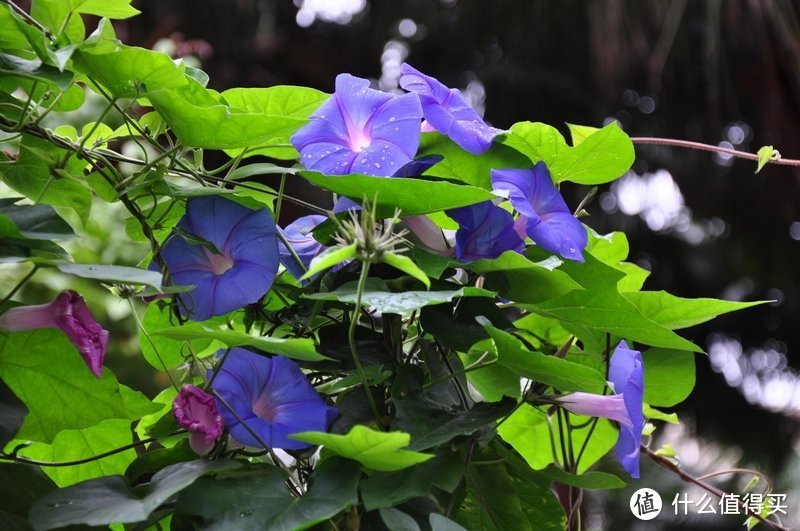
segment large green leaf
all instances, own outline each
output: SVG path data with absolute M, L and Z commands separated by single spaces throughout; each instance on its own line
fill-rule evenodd
M 78 264 L 66 262 L 57 264 L 57 268 L 62 272 L 84 278 L 124 284 L 145 285 L 151 286 L 157 290 L 161 289 L 162 276 L 161 272 L 131 267 L 111 265 L 89 264 Z
M 234 475 L 219 479 L 201 478 L 193 486 L 181 493 L 176 506 L 176 513 L 200 517 L 202 522 L 199 528 L 205 531 L 289 531 L 306 529 L 333 516 L 358 502 L 357 488 L 361 468 L 355 463 L 337 459 L 327 459 L 321 463 L 314 472 L 309 490 L 302 497 L 292 497 L 287 490 L 284 476 L 274 468 L 265 469 L 259 473 Z
M 305 338 L 275 338 L 267 336 L 253 336 L 242 331 L 210 327 L 202 324 L 187 324 L 182 326 L 178 326 L 149 331 L 151 336 L 161 336 L 176 340 L 212 339 L 217 340 L 230 347 L 252 347 L 267 353 L 280 355 L 299 360 L 308 361 L 319 361 L 329 359 L 318 353 L 314 344 L 313 340 Z
M 434 485 L 446 492 L 453 492 L 458 485 L 463 475 L 464 462 L 453 453 L 446 457 L 436 457 L 430 460 L 396 472 L 374 473 L 367 479 L 360 482 L 360 491 L 365 507 L 368 511 L 383 507 L 395 506 L 416 497 L 428 495 Z
M 406 317 L 425 306 L 440 304 L 451 300 L 457 297 L 493 297 L 494 293 L 479 288 L 465 287 L 453 290 L 417 291 L 406 291 L 392 292 L 384 280 L 373 278 L 368 278 L 362 297 L 362 303 L 375 308 L 383 313 L 394 313 Z M 315 300 L 338 301 L 354 304 L 357 299 L 357 282 L 349 282 L 330 292 L 326 292 L 303 295 L 304 298 Z
M 770 301 L 737 302 L 706 298 L 690 299 L 681 298 L 670 294 L 664 291 L 650 292 L 625 292 L 624 297 L 635 305 L 644 316 L 657 323 L 669 329 L 680 329 L 690 327 L 707 321 L 719 315 L 758 305 L 765 304 Z
M 185 74 L 185 67 L 181 61 L 177 63 L 163 53 L 136 47 L 121 46 L 114 51 L 83 49 L 74 53 L 74 63 L 76 68 L 101 84 L 116 98 L 131 97 L 140 97 L 152 91 L 182 87 L 188 85 L 188 79 Z
M 10 165 L 0 165 L 0 179 L 17 192 L 36 202 L 48 204 L 61 209 L 74 212 L 82 226 L 87 222 L 91 206 L 91 190 L 75 177 L 82 175 L 85 163 L 75 158 L 65 151 L 55 147 L 50 142 L 24 134 L 20 147 L 19 157 L 16 162 Z
M 551 386 L 562 391 L 570 391 L 601 392 L 605 385 L 605 379 L 599 372 L 589 367 L 563 359 L 528 350 L 523 346 L 522 342 L 512 335 L 491 326 L 487 325 L 486 328 L 495 344 L 497 352 L 497 363 L 528 379 Z
M 0 76 L 14 76 L 47 83 L 53 85 L 62 91 L 66 90 L 72 82 L 73 75 L 68 72 L 62 72 L 52 66 L 45 64 L 39 59 L 27 59 L 4 53 L 0 53 Z
M 87 14 L 114 19 L 124 19 L 133 17 L 141 12 L 134 8 L 130 4 L 132 0 L 70 0 L 73 9 L 79 13 L 83 14 Z
M 196 460 L 166 467 L 153 476 L 152 480 L 146 488 L 135 491 L 130 488 L 123 476 L 106 476 L 90 480 L 64 488 L 52 491 L 36 502 L 30 512 L 30 520 L 36 531 L 58 528 L 72 524 L 85 524 L 91 526 L 98 526 L 113 523 L 132 523 L 146 520 L 151 513 L 169 498 L 187 487 L 205 473 L 235 467 L 234 462 L 223 460 Z
M 573 474 L 565 471 L 553 465 L 551 465 L 538 473 L 549 480 L 586 489 L 614 489 L 623 488 L 628 485 L 620 478 L 612 474 L 599 471 L 587 471 L 581 474 Z
M 533 163 L 542 161 L 546 163 L 555 182 L 570 181 L 582 184 L 600 184 L 614 180 L 626 172 L 634 161 L 634 149 L 629 137 L 613 122 L 586 137 L 575 147 L 568 146 L 563 137 L 555 128 L 542 123 L 520 122 L 515 124 L 502 140 L 503 144 L 511 147 L 529 157 Z
M 266 115 L 289 117 L 305 120 L 330 96 L 326 93 L 310 88 L 298 86 L 274 86 L 267 88 L 235 88 L 224 91 L 221 95 L 230 106 L 239 110 L 254 113 L 262 113 Z M 288 160 L 296 159 L 299 155 L 289 142 L 288 133 L 280 142 L 277 138 L 274 143 L 283 143 L 284 146 L 261 148 L 255 145 L 247 147 L 246 156 L 262 155 L 277 159 Z M 229 151 L 230 156 L 236 156 L 240 150 Z
M 12 332 L 7 337 L 0 336 L 0 376 L 30 410 L 16 438 L 50 443 L 61 430 L 88 428 L 108 419 L 132 419 L 138 417 L 128 410 L 117 380 L 110 371 L 104 370 L 102 378 L 98 379 L 93 376 L 75 348 L 60 330 L 41 329 L 27 332 Z
M 487 452 L 475 457 L 480 461 L 487 461 L 492 464 L 471 465 L 467 470 L 467 495 L 456 518 L 465 528 L 496 531 L 515 530 L 555 531 L 564 529 L 565 519 L 563 510 L 549 487 L 549 482 L 535 476 L 525 466 L 514 466 L 509 462 L 499 459 L 495 453 Z
M 414 450 L 423 450 L 440 445 L 462 435 L 469 435 L 481 430 L 490 430 L 495 427 L 497 419 L 509 414 L 516 405 L 516 400 L 507 398 L 495 403 L 479 403 L 467 410 L 445 408 L 441 404 L 417 395 L 412 395 L 395 401 L 397 412 L 392 428 L 410 433 L 412 438 L 410 448 Z
M 388 215 L 392 214 L 394 208 L 400 208 L 404 217 L 460 207 L 496 198 L 491 192 L 474 186 L 459 185 L 444 181 L 429 181 L 420 179 L 376 177 L 356 174 L 328 176 L 317 172 L 304 171 L 300 173 L 305 179 L 326 190 L 360 201 L 366 196 L 370 201 L 374 198 L 378 207 Z
M 408 433 L 398 432 L 383 432 L 361 425 L 357 425 L 352 428 L 348 434 L 342 435 L 320 432 L 306 432 L 290 435 L 290 438 L 317 445 L 321 445 L 338 455 L 358 461 L 366 468 L 381 471 L 389 471 L 400 470 L 431 459 L 433 455 L 402 449 L 409 445 L 411 437 Z
M 533 303 L 557 297 L 580 287 L 577 283 L 564 273 L 561 260 L 555 257 L 551 257 L 537 262 L 513 251 L 507 251 L 497 258 L 493 259 L 483 259 L 461 265 L 467 269 L 486 276 L 492 289 L 497 290 L 505 297 L 518 302 Z
M 566 322 L 584 326 L 592 330 L 609 333 L 653 346 L 698 352 L 703 351 L 698 346 L 642 315 L 638 308 L 613 289 L 594 289 L 590 290 L 576 290 L 562 297 L 537 304 L 533 310 Z
M 532 469 L 537 470 L 543 469 L 552 463 L 562 463 L 560 452 L 558 423 L 553 419 L 551 428 L 546 412 L 525 404 L 515 411 L 498 429 L 499 435 L 521 455 Z M 584 427 L 572 430 L 572 444 L 576 455 L 591 431 L 591 438 L 578 466 L 578 473 L 584 472 L 612 448 L 618 437 L 618 432 L 607 419 L 599 419 L 594 430 L 590 429 L 589 417 L 570 415 L 573 424 Z M 554 457 L 552 441 L 556 441 L 555 448 L 559 455 Z
M 288 137 L 303 125 L 307 120 L 290 116 L 270 115 L 259 112 L 246 112 L 226 105 L 212 96 L 209 90 L 204 96 L 201 91 L 206 90 L 195 86 L 190 90 L 178 90 L 164 89 L 148 94 L 149 99 L 183 144 L 192 147 L 216 149 L 231 149 L 285 144 Z
M 694 353 L 676 350 L 652 348 L 643 353 L 643 359 L 645 383 L 644 388 L 644 401 L 650 405 L 666 407 L 673 406 L 685 400 L 694 388 L 696 375 Z
M 17 200 L 13 199 L 0 199 L 0 216 L 9 220 L 15 225 L 21 235 L 27 238 L 43 240 L 72 238 L 74 234 L 71 228 L 55 211 L 50 205 L 16 205 Z M 7 236 L 3 230 L 3 224 L 0 220 L 0 235 Z
M 56 435 L 51 444 L 35 443 L 20 452 L 21 456 L 43 461 L 58 462 L 73 461 L 89 458 L 133 443 L 130 420 L 112 419 L 82 430 L 63 430 Z M 127 467 L 136 457 L 136 451 L 132 448 L 104 458 L 90 461 L 79 465 L 63 467 L 42 467 L 46 474 L 60 487 L 64 487 L 93 478 L 124 473 Z
M 497 143 L 493 144 L 488 151 L 480 155 L 471 154 L 456 144 L 446 136 L 435 132 L 431 133 L 423 133 L 419 151 L 419 155 L 439 155 L 445 158 L 426 171 L 425 175 L 461 181 L 471 185 L 486 189 L 491 189 L 490 171 L 494 169 L 511 168 L 531 168 L 531 162 L 528 158 L 509 146 Z

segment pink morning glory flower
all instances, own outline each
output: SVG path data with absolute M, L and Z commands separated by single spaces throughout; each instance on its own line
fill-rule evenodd
M 503 131 L 487 125 L 480 116 L 469 104 L 459 90 L 449 88 L 434 78 L 423 73 L 404 63 L 401 67 L 400 87 L 419 95 L 423 113 L 427 125 L 447 136 L 466 151 L 478 155 L 488 150 L 495 136 Z
M 102 374 L 103 364 L 110 333 L 99 325 L 90 312 L 83 298 L 74 291 L 63 291 L 51 303 L 39 305 L 14 307 L 0 315 L 0 328 L 10 331 L 22 331 L 43 328 L 54 328 L 62 330 L 75 346 L 93 374 L 99 379 Z
M 178 285 L 195 285 L 191 292 L 176 295 L 181 302 L 182 309 L 192 320 L 203 321 L 215 315 L 222 315 L 258 301 L 271 287 L 278 270 L 279 258 L 276 227 L 268 209 L 253 210 L 233 201 L 217 196 L 189 198 L 184 217 L 178 222 L 176 232 L 171 235 L 162 249 L 161 254 L 173 282 Z
M 447 215 L 459 224 L 459 228 L 456 234 L 456 257 L 459 261 L 466 262 L 486 258 L 496 258 L 506 251 L 511 250 L 522 252 L 524 248 L 524 243 L 514 228 L 514 221 L 510 213 L 488 201 L 446 211 Z
M 339 74 L 336 79 L 334 94 L 313 113 L 308 124 L 291 136 L 291 143 L 300 153 L 300 160 L 305 168 L 330 175 L 341 175 L 355 173 L 376 176 L 390 176 L 415 156 L 419 144 L 422 113 L 418 96 L 414 93 L 398 96 L 369 88 L 370 81 L 347 74 Z
M 192 450 L 199 455 L 203 456 L 209 453 L 217 440 L 223 432 L 223 424 L 222 419 L 218 413 L 214 397 L 196 386 L 187 384 L 182 387 L 180 392 L 173 401 L 172 410 L 178 424 L 189 432 L 189 440 Z
M 582 253 L 588 242 L 587 231 L 580 221 L 572 215 L 563 198 L 553 183 L 548 169 L 544 162 L 539 162 L 531 169 L 509 169 L 491 170 L 492 188 L 507 195 L 513 207 L 520 215 L 520 219 L 524 224 L 525 233 L 538 245 L 546 250 L 560 255 L 565 258 L 580 262 L 584 261 Z
M 565 409 L 577 414 L 606 418 L 617 421 L 620 425 L 620 431 L 615 450 L 617 457 L 625 469 L 635 478 L 639 478 L 639 459 L 644 423 L 643 407 L 644 385 L 644 369 L 640 352 L 629 348 L 625 341 L 620 341 L 611 358 L 609 368 L 609 378 L 615 394 L 611 395 L 600 395 L 578 392 L 559 398 L 559 404 Z
M 255 447 L 267 446 L 286 450 L 300 450 L 308 448 L 309 444 L 290 439 L 289 435 L 306 431 L 326 431 L 331 422 L 338 416 L 338 411 L 323 400 L 294 361 L 281 356 L 267 357 L 242 348 L 232 348 L 212 384 L 213 391 L 225 401 L 217 403 L 224 423 L 234 439 L 244 445 Z M 229 410 L 225 403 L 234 411 Z

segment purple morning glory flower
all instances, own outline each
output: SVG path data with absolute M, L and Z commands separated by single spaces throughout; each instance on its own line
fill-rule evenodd
M 311 260 L 327 248 L 313 237 L 312 230 L 318 225 L 324 222 L 327 218 L 321 215 L 309 215 L 300 217 L 285 227 L 282 231 L 286 240 L 302 263 L 307 271 Z M 278 241 L 281 264 L 298 280 L 306 272 L 300 266 L 282 241 Z
M 580 262 L 584 261 L 582 251 L 587 246 L 588 236 L 585 227 L 572 215 L 563 198 L 553 184 L 549 171 L 544 162 L 539 162 L 531 169 L 504 169 L 491 171 L 493 190 L 505 192 L 513 206 L 525 220 L 525 232 L 535 243 L 544 249 L 560 255 L 565 258 Z
M 269 290 L 277 273 L 279 261 L 276 227 L 268 209 L 252 210 L 236 202 L 217 196 L 189 198 L 184 217 L 177 223 L 177 232 L 171 235 L 162 249 L 161 254 L 173 282 L 178 285 L 195 285 L 189 293 L 177 295 L 184 310 L 192 320 L 203 321 L 215 315 L 222 315 L 257 301 Z M 190 235 L 201 242 L 189 242 L 183 235 Z M 202 240 L 214 247 L 202 244 Z
M 524 243 L 514 228 L 514 222 L 511 214 L 489 201 L 446 211 L 447 215 L 459 224 L 459 228 L 456 234 L 456 258 L 460 261 L 466 262 L 486 258 L 496 258 L 506 251 L 511 250 L 522 252 L 524 248 Z
M 331 422 L 338 416 L 338 411 L 323 400 L 294 361 L 280 356 L 266 357 L 242 348 L 232 348 L 212 384 L 213 390 L 234 410 L 234 414 L 220 401 L 218 405 L 224 424 L 235 440 L 248 446 L 278 448 L 286 450 L 300 450 L 308 448 L 309 444 L 289 439 L 289 435 L 306 431 L 326 431 Z M 239 419 L 247 424 L 246 428 Z
M 474 109 L 469 104 L 459 90 L 449 88 L 434 78 L 420 72 L 409 65 L 404 63 L 401 67 L 400 87 L 418 94 L 422 105 L 422 109 L 425 120 L 432 128 L 449 137 L 457 144 L 468 152 L 478 155 L 488 150 L 494 137 L 503 131 L 487 125 Z
M 336 79 L 334 94 L 313 113 L 308 124 L 295 133 L 290 139 L 293 145 L 300 153 L 300 160 L 305 168 L 331 175 L 341 175 L 355 173 L 377 176 L 390 176 L 415 156 L 419 144 L 422 113 L 418 97 L 414 93 L 397 96 L 369 88 L 370 81 L 347 74 L 339 74 Z
M 639 458 L 644 422 L 643 408 L 644 384 L 644 369 L 640 352 L 629 348 L 625 341 L 620 341 L 611 358 L 609 368 L 609 376 L 615 395 L 600 395 L 578 392 L 561 397 L 558 401 L 562 407 L 576 414 L 606 418 L 617 421 L 620 425 L 620 432 L 615 449 L 617 457 L 625 469 L 635 478 L 639 478 Z
M 98 378 L 102 376 L 103 363 L 109 339 L 109 332 L 100 326 L 90 312 L 82 296 L 74 291 L 63 291 L 49 304 L 23 306 L 12 308 L 0 315 L 0 328 L 10 331 L 22 331 L 43 328 L 54 328 L 62 330 L 74 345 L 93 374 Z
M 190 446 L 195 453 L 202 456 L 208 454 L 223 431 L 223 423 L 217 409 L 214 397 L 196 386 L 187 384 L 182 386 L 180 393 L 174 399 L 172 409 L 174 415 L 179 425 L 188 431 Z

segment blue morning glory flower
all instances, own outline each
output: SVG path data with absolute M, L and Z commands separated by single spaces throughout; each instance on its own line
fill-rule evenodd
M 285 239 L 307 270 L 312 259 L 328 248 L 314 238 L 312 232 L 315 227 L 324 222 L 327 218 L 321 215 L 307 215 L 296 219 L 282 230 Z M 298 279 L 306 273 L 282 241 L 278 241 L 280 260 L 292 276 Z
M 510 213 L 488 201 L 446 211 L 447 215 L 459 224 L 459 228 L 456 234 L 456 258 L 460 261 L 466 262 L 486 258 L 496 258 L 506 251 L 511 250 L 522 252 L 524 248 L 524 242 L 514 229 L 514 221 Z
M 192 320 L 203 321 L 215 315 L 222 315 L 257 301 L 268 292 L 277 273 L 279 261 L 276 227 L 268 209 L 252 210 L 236 202 L 217 196 L 190 198 L 187 202 L 186 212 L 160 251 L 174 285 L 195 285 L 190 292 L 176 295 L 180 300 L 182 309 Z
M 422 109 L 425 120 L 432 128 L 447 136 L 464 149 L 473 154 L 481 154 L 488 150 L 494 137 L 503 131 L 487 125 L 474 109 L 469 104 L 459 90 L 449 88 L 433 77 L 425 75 L 404 62 L 401 68 L 400 86 L 404 89 L 418 94 L 422 105 Z
M 554 185 L 547 167 L 544 162 L 539 162 L 531 169 L 504 169 L 491 171 L 493 190 L 506 193 L 512 205 L 525 221 L 525 232 L 540 247 L 568 259 L 583 262 L 582 250 L 586 247 L 588 240 L 587 231 L 580 221 L 573 216 L 562 197 Z
M 292 144 L 300 153 L 300 160 L 305 168 L 331 175 L 341 175 L 355 173 L 377 176 L 390 176 L 415 156 L 419 144 L 422 113 L 418 97 L 414 93 L 398 96 L 369 88 L 370 81 L 347 74 L 340 74 L 336 79 L 334 94 L 313 113 L 309 123 L 291 137 Z
M 625 341 L 621 341 L 612 355 L 609 366 L 609 378 L 615 394 L 611 395 L 600 395 L 578 392 L 559 398 L 560 406 L 576 414 L 606 418 L 617 421 L 620 425 L 620 431 L 615 450 L 617 457 L 625 469 L 635 478 L 639 478 L 639 459 L 644 423 L 643 407 L 644 385 L 644 371 L 641 353 L 628 347 Z
M 309 444 L 289 439 L 289 435 L 306 431 L 327 431 L 329 425 L 338 415 L 336 408 L 328 405 L 316 391 L 296 363 L 290 359 L 279 356 L 269 358 L 242 348 L 232 348 L 212 384 L 212 389 L 222 399 L 217 406 L 225 426 L 236 441 L 247 446 L 277 448 L 287 450 L 300 450 L 308 448 Z

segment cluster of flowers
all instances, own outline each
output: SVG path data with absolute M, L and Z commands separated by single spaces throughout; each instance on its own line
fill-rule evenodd
M 471 154 L 482 154 L 501 131 L 486 125 L 458 90 L 451 89 L 405 64 L 399 84 L 410 92 L 398 96 L 369 88 L 369 81 L 346 74 L 337 76 L 335 93 L 311 116 L 309 123 L 291 138 L 305 168 L 333 175 L 356 173 L 384 177 L 419 176 L 440 159 L 430 157 L 415 160 L 422 131 L 438 130 Z M 297 220 L 281 231 L 291 250 L 277 240 L 277 228 L 268 209 L 254 210 L 219 196 L 189 198 L 185 214 L 160 251 L 174 285 L 195 286 L 190 292 L 175 295 L 183 315 L 200 322 L 259 301 L 271 288 L 281 262 L 296 279 L 324 247 L 311 236 L 311 230 L 325 219 L 321 216 L 307 216 Z M 301 431 L 326 431 L 338 413 L 315 390 L 296 363 L 280 356 L 268 357 L 240 348 L 217 352 L 218 371 L 207 374 L 206 390 L 190 384 L 183 387 L 172 405 L 176 420 L 189 432 L 191 446 L 199 455 L 208 453 L 225 429 L 242 445 L 300 450 L 309 446 L 287 437 Z M 505 251 L 523 252 L 526 236 L 544 249 L 579 262 L 588 239 L 585 227 L 572 215 L 553 182 L 545 164 L 541 162 L 529 169 L 491 169 L 492 186 L 497 195 L 508 199 L 518 216 L 490 201 L 446 212 L 460 225 L 455 237 L 455 257 L 462 261 L 497 257 Z M 606 417 L 618 421 L 622 428 L 616 451 L 626 469 L 638 478 L 638 458 L 642 427 L 643 368 L 640 354 L 620 342 L 611 359 L 609 377 L 616 394 L 609 396 L 575 393 L 557 398 L 559 405 L 575 413 Z M 11 309 L 0 317 L 0 327 L 10 330 L 50 327 L 60 328 L 70 337 L 96 377 L 100 377 L 109 334 L 92 319 L 81 296 L 65 291 L 52 304 Z M 430 223 L 411 218 L 406 221 L 422 242 L 436 250 Z M 346 199 L 335 206 L 335 212 L 359 206 Z

